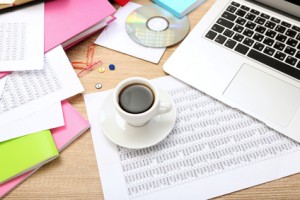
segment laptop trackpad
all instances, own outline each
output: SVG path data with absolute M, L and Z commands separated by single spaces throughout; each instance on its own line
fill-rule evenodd
M 299 105 L 300 101 L 300 89 L 292 85 L 266 73 L 255 68 L 247 64 L 243 64 L 240 70 L 225 91 L 223 95 L 228 99 L 240 106 L 237 108 L 245 109 L 245 111 L 249 111 L 249 114 L 253 113 L 266 118 L 271 121 L 276 123 L 281 126 L 287 127 L 289 123 L 296 111 Z

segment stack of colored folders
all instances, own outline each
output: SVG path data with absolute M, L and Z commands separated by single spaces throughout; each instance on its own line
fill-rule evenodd
M 0 144 L 0 158 L 1 162 L 0 169 L 0 181 L 5 182 L 0 184 L 0 198 L 3 197 L 36 171 L 39 167 L 57 157 L 59 151 L 60 152 L 83 133 L 90 128 L 89 122 L 81 116 L 79 112 L 74 109 L 67 101 L 62 101 L 62 107 L 64 116 L 65 124 L 64 126 L 52 129 L 49 131 L 43 131 L 7 141 Z M 6 163 L 2 162 L 4 157 Z M 9 162 L 9 166 L 5 164 Z M 15 157 L 11 157 L 12 154 Z M 6 182 L 2 181 L 6 179 Z

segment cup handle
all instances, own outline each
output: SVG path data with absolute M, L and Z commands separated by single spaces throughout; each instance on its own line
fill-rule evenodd
M 158 114 L 163 114 L 168 112 L 171 111 L 172 107 L 172 104 L 171 103 L 163 102 L 160 101 L 159 104 Z

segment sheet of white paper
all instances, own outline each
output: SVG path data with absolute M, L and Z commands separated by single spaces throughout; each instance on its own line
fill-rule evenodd
M 135 57 L 155 63 L 159 62 L 166 48 L 156 48 L 146 47 L 139 44 L 133 41 L 128 35 L 125 28 L 125 24 L 127 16 L 134 10 L 141 6 L 141 5 L 135 3 L 129 2 L 124 7 L 120 7 L 114 16 L 117 18 L 115 21 L 110 24 L 104 29 L 94 43 L 117 51 L 118 51 Z
M 37 112 L 18 120 L 1 127 L 0 140 L 0 142 L 11 139 L 26 135 L 40 131 L 54 128 L 65 125 L 64 124 L 64 119 L 61 104 L 62 103 L 58 102 L 54 104 L 42 109 Z
M 4 89 L 7 78 L 7 76 L 6 76 L 0 79 L 0 98 L 1 100 L 2 93 Z
M 44 51 L 44 3 L 39 3 L 39 4 L 1 14 L 0 21 L 0 71 L 11 71 L 24 70 L 43 69 Z
M 139 150 L 133 150 L 120 147 L 112 143 L 102 134 L 99 124 L 99 108 L 105 96 L 112 91 L 84 95 L 88 116 L 91 125 L 91 131 L 104 193 L 105 200 L 130 199 L 141 200 L 180 199 L 206 199 L 218 196 L 266 182 L 296 173 L 300 171 L 300 145 L 286 137 L 270 129 L 263 124 L 252 118 L 215 100 L 208 96 L 170 77 L 165 77 L 153 80 L 156 85 L 169 93 L 174 101 L 177 109 L 177 119 L 175 127 L 168 137 L 158 144 L 152 147 Z
M 45 66 L 43 70 L 37 70 L 14 72 L 9 75 L 0 101 L 0 127 L 24 117 L 52 104 L 63 100 L 82 92 L 84 90 L 65 53 L 61 46 L 59 46 L 45 54 Z

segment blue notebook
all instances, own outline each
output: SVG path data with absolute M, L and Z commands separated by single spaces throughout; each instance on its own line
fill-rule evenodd
M 160 6 L 174 15 L 178 18 L 182 18 L 183 17 L 189 13 L 203 3 L 206 0 L 151 0 L 154 2 L 158 5 Z

